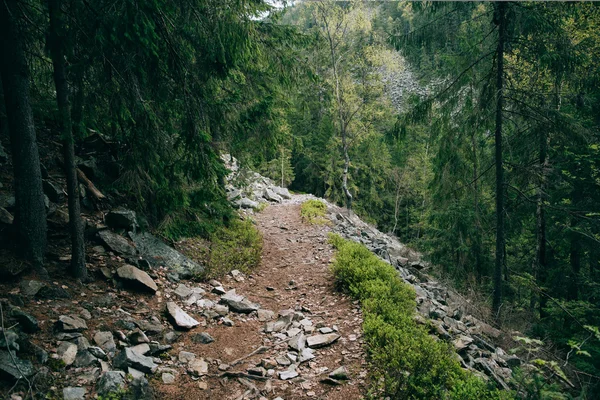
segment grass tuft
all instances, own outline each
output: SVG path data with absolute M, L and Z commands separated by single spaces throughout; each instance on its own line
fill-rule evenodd
M 322 225 L 327 223 L 329 221 L 325 218 L 326 210 L 326 204 L 318 200 L 311 199 L 304 202 L 301 206 L 301 216 L 304 221 L 309 223 Z

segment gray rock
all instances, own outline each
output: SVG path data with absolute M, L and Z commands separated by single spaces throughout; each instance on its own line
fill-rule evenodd
M 164 353 L 172 348 L 172 346 L 168 345 L 163 345 L 154 343 L 150 343 L 150 350 L 149 355 L 153 356 L 157 356 Z
M 185 279 L 197 276 L 203 272 L 204 268 L 200 265 L 190 259 L 167 245 L 159 239 L 147 232 L 137 234 L 129 233 L 136 247 L 142 256 L 149 261 L 153 265 L 162 265 L 172 271 L 177 273 L 181 279 Z
M 32 376 L 35 372 L 35 371 L 31 362 L 27 360 L 22 360 L 14 356 L 15 362 L 8 352 L 4 350 L 0 350 L 0 370 L 15 379 L 21 379 L 23 376 L 28 377 Z
M 107 354 L 99 347 L 93 346 L 91 346 L 86 349 L 93 355 L 93 356 L 99 359 L 106 361 L 108 360 Z
M 56 324 L 59 330 L 66 332 L 81 332 L 88 329 L 87 325 L 85 320 L 75 315 L 65 316 L 67 315 L 63 315 L 59 317 L 59 318 Z
M 138 225 L 137 223 L 136 214 L 134 211 L 122 208 L 112 209 L 105 217 L 105 222 L 110 228 L 118 229 L 135 230 Z
M 0 223 L 7 225 L 12 225 L 14 221 L 14 218 L 12 214 L 4 208 L 0 206 Z
M 299 352 L 298 357 L 298 362 L 302 363 L 306 361 L 313 360 L 311 359 L 315 358 L 314 350 L 309 348 L 304 348 Z
M 286 188 L 281 187 L 277 186 L 274 186 L 270 188 L 272 191 L 284 199 L 291 199 L 291 194 L 290 194 L 288 189 Z
M 305 347 L 306 341 L 306 337 L 301 333 L 300 333 L 290 339 L 288 343 L 288 346 L 292 349 L 298 352 L 299 352 Z
M 148 381 L 145 377 L 141 377 L 133 380 L 131 384 L 131 395 L 127 399 L 136 400 L 154 400 L 155 396 L 153 390 Z
M 276 358 L 277 363 L 282 366 L 288 366 L 291 364 L 291 360 L 288 357 L 280 356 Z
M 9 349 L 19 351 L 20 347 L 18 343 L 19 338 L 17 333 L 13 331 L 7 331 L 4 333 L 0 334 L 0 349 L 4 350 Z
M 34 296 L 38 293 L 41 288 L 45 286 L 46 285 L 42 282 L 34 280 L 25 280 L 20 283 L 20 289 L 22 294 L 26 296 Z
M 66 290 L 59 286 L 43 286 L 38 292 L 35 297 L 41 299 L 70 299 L 72 296 Z
M 57 349 L 57 354 L 67 367 L 74 363 L 77 355 L 78 349 L 77 345 L 69 342 L 61 342 Z
M 208 365 L 205 360 L 201 358 L 202 359 L 196 359 L 191 362 L 190 363 L 188 367 L 188 372 L 195 376 L 202 376 L 207 374 L 208 372 Z
M 74 362 L 73 361 L 73 366 L 79 368 L 92 366 L 90 365 L 99 365 L 99 363 L 98 359 L 91 354 L 87 349 L 83 350 L 78 350 L 77 355 Z
M 190 329 L 195 327 L 199 325 L 199 322 L 190 316 L 178 306 L 173 302 L 167 302 L 167 311 L 173 322 L 176 327 L 186 329 Z
M 474 339 L 468 336 L 464 335 L 460 335 L 452 342 L 456 350 L 459 352 L 466 348 L 472 343 Z
M 163 373 L 161 378 L 164 384 L 173 384 L 175 381 L 175 377 L 173 374 L 169 373 Z
M 62 203 L 65 198 L 64 194 L 61 188 L 54 183 L 48 180 L 43 180 L 43 189 L 44 193 L 49 199 L 51 201 L 55 203 Z
M 102 396 L 106 396 L 110 393 L 117 392 L 125 387 L 125 373 L 121 371 L 108 371 L 101 375 L 96 385 L 96 390 L 98 394 Z
M 211 335 L 206 332 L 203 332 L 192 336 L 191 340 L 195 343 L 205 344 L 209 344 L 215 341 L 215 340 Z
M 234 204 L 239 208 L 250 209 L 254 209 L 258 208 L 259 204 L 258 202 L 251 200 L 247 198 L 242 198 L 237 200 L 236 200 Z
M 130 367 L 128 367 L 127 372 L 128 370 L 128 374 L 132 376 L 134 380 L 135 379 L 145 377 L 145 374 L 142 372 L 134 368 Z
M 230 327 L 234 326 L 234 323 L 231 319 L 227 317 L 223 317 L 221 320 L 224 326 Z
M 162 334 L 164 330 L 164 328 L 160 323 L 156 322 L 152 322 L 144 320 L 140 320 L 135 322 L 136 325 L 149 336 Z
M 194 292 L 187 286 L 183 284 L 179 284 L 175 291 L 174 292 L 179 298 L 184 299 L 185 299 L 191 296 Z
M 280 203 L 279 202 L 283 201 L 282 197 L 275 193 L 275 192 L 268 188 L 265 188 L 262 194 L 265 199 L 271 201 L 276 202 Z
M 257 304 L 251 302 L 242 296 L 235 293 L 235 288 L 226 293 L 222 296 L 220 302 L 228 305 L 230 309 L 235 312 L 242 313 L 249 313 L 258 310 L 260 306 Z
M 118 368 L 124 370 L 130 366 L 139 370 L 145 373 L 154 373 L 158 367 L 153 361 L 151 357 L 144 356 L 134 351 L 130 348 L 125 348 L 119 352 L 113 361 L 113 365 Z
M 122 279 L 134 284 L 138 287 L 151 292 L 154 293 L 159 289 L 156 284 L 150 276 L 145 272 L 131 265 L 124 265 L 117 270 L 117 275 Z
M 138 329 L 135 329 L 128 337 L 131 343 L 134 344 L 149 343 L 150 341 L 146 335 L 145 334 L 145 333 Z
M 336 380 L 348 380 L 349 378 L 348 372 L 346 368 L 342 366 L 332 371 L 329 375 L 329 377 Z
M 196 359 L 196 355 L 193 353 L 185 351 L 180 351 L 178 355 L 178 357 L 179 361 L 183 363 L 188 364 L 195 360 Z
M 130 347 L 131 351 L 132 351 L 140 355 L 145 355 L 149 353 L 150 351 L 150 347 L 148 343 L 144 343 L 134 346 Z
M 263 309 L 259 309 L 258 311 L 257 309 L 257 316 L 259 321 L 262 322 L 266 322 L 271 321 L 274 317 L 274 312 L 270 310 Z
M 84 387 L 67 387 L 63 389 L 63 399 L 66 400 L 84 400 L 86 395 L 87 391 Z
M 213 307 L 213 311 L 217 313 L 220 316 L 225 316 L 229 314 L 229 307 L 225 305 L 219 304 L 218 304 Z
M 307 343 L 308 347 L 313 348 L 319 348 L 327 346 L 333 343 L 339 339 L 340 335 L 333 333 L 328 334 L 322 334 L 310 336 L 307 339 Z
M 116 345 L 112 333 L 107 331 L 102 332 L 97 332 L 94 336 L 94 342 L 102 349 L 109 354 L 114 354 L 116 351 Z
M 124 256 L 136 256 L 136 249 L 132 246 L 129 243 L 125 238 L 108 230 L 103 230 L 98 232 L 98 236 L 102 241 L 108 248 L 116 253 L 120 254 Z
M 287 380 L 292 379 L 300 375 L 297 372 L 293 366 L 288 369 L 284 371 L 280 371 L 278 372 L 280 380 Z

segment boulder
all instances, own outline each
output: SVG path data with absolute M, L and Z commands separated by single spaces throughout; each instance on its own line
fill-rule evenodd
M 265 188 L 262 195 L 267 200 L 280 203 L 279 202 L 283 201 L 282 197 L 269 188 Z
M 63 399 L 66 400 L 84 400 L 86 395 L 87 391 L 84 387 L 65 387 L 63 390 Z
M 125 384 L 125 376 L 124 372 L 120 371 L 110 371 L 103 373 L 96 385 L 96 389 L 97 393 L 101 396 L 106 396 L 111 393 L 116 392 L 124 388 Z
M 285 188 L 277 186 L 270 187 L 272 191 L 284 199 L 291 199 L 292 196 L 287 188 Z
M 156 266 L 161 265 L 178 274 L 181 279 L 186 279 L 191 278 L 200 274 L 204 271 L 203 267 L 164 243 L 159 239 L 147 232 L 137 234 L 135 233 L 129 233 L 136 247 L 145 260 L 149 260 L 151 265 Z
M 137 223 L 136 214 L 134 211 L 123 208 L 118 208 L 112 210 L 105 215 L 105 221 L 106 225 L 114 229 L 123 229 L 130 230 L 134 231 L 138 225 Z
M 124 256 L 129 256 L 131 257 L 136 255 L 136 249 L 123 237 L 108 230 L 103 230 L 98 232 L 98 236 L 107 247 L 114 252 Z
M 28 313 L 14 306 L 11 310 L 11 315 L 20 325 L 23 331 L 27 333 L 34 333 L 40 330 L 39 323 L 35 317 Z
M 0 206 L 0 223 L 7 225 L 12 225 L 14 221 L 14 219 L 13 215 L 4 208 Z
M 347 369 L 343 366 L 342 366 L 332 371 L 329 375 L 329 377 L 336 380 L 347 380 L 349 379 L 349 375 Z
M 134 379 L 131 384 L 131 395 L 126 399 L 139 400 L 154 400 L 155 396 L 153 390 L 148 381 L 145 377 L 140 377 Z
M 131 265 L 124 265 L 117 270 L 117 275 L 122 279 L 134 284 L 138 287 L 151 292 L 154 293 L 159 289 L 156 284 L 150 276 L 145 272 Z
M 114 341 L 112 333 L 108 331 L 100 332 L 95 333 L 93 340 L 96 344 L 108 354 L 114 354 L 116 351 L 116 345 Z
M 77 345 L 69 342 L 61 342 L 57 349 L 57 354 L 66 366 L 70 366 L 75 361 L 77 354 L 78 350 Z
M 196 327 L 200 323 L 190 316 L 178 306 L 173 302 L 167 302 L 167 311 L 173 322 L 175 327 L 180 328 L 186 329 L 190 329 Z
M 28 377 L 32 376 L 35 372 L 34 368 L 31 362 L 27 360 L 22 360 L 14 356 L 14 362 L 12 356 L 8 352 L 4 350 L 0 350 L 0 371 L 10 376 L 15 379 L 21 379 L 23 376 Z
M 215 340 L 211 335 L 206 332 L 203 332 L 192 336 L 191 340 L 195 343 L 205 344 L 209 344 L 215 341 Z
M 259 203 L 255 201 L 251 200 L 247 198 L 242 198 L 237 200 L 236 200 L 234 204 L 239 208 L 250 209 L 255 209 L 259 207 Z

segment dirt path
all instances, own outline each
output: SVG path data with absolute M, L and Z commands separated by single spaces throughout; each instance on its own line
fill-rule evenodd
M 366 367 L 361 338 L 362 315 L 357 305 L 346 296 L 335 291 L 333 277 L 328 267 L 333 251 L 327 240 L 328 227 L 304 224 L 299 215 L 299 204 L 272 205 L 254 217 L 264 237 L 264 247 L 261 265 L 253 274 L 238 282 L 231 278 L 222 280 L 225 289 L 235 288 L 236 292 L 259 304 L 261 308 L 274 311 L 276 319 L 279 311 L 289 309 L 302 312 L 313 323 L 316 334 L 321 326 L 336 329 L 341 336 L 338 341 L 326 347 L 315 350 L 315 358 L 298 365 L 299 377 L 289 380 L 280 380 L 277 373 L 288 368 L 278 365 L 273 376 L 267 381 L 249 381 L 259 389 L 263 398 L 274 399 L 281 396 L 284 400 L 309 398 L 320 399 L 360 399 L 364 391 Z M 181 350 L 192 352 L 205 359 L 209 365 L 209 375 L 196 382 L 188 376 L 180 376 L 176 385 L 157 385 L 160 397 L 167 399 L 229 399 L 262 398 L 258 395 L 251 396 L 248 392 L 252 387 L 236 378 L 218 377 L 220 363 L 229 364 L 262 346 L 270 348 L 265 353 L 252 356 L 227 371 L 244 372 L 260 364 L 263 359 L 273 360 L 288 353 L 288 340 L 283 333 L 275 334 L 262 332 L 266 323 L 258 321 L 256 316 L 230 313 L 230 318 L 235 322 L 233 327 L 211 324 L 201 329 L 211 335 L 216 340 L 209 344 L 198 344 L 191 341 L 194 332 L 188 333 L 174 345 L 174 354 Z M 342 385 L 337 386 L 319 382 L 339 366 L 346 366 L 351 379 Z

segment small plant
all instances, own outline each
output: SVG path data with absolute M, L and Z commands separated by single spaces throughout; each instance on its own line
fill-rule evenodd
M 326 204 L 318 200 L 310 199 L 312 200 L 308 200 L 301 205 L 301 212 L 300 212 L 302 219 L 306 222 L 314 224 L 324 224 L 329 221 L 325 218 L 326 210 Z
M 261 202 L 255 209 L 256 212 L 259 213 L 266 209 L 268 207 L 268 203 L 265 202 Z

